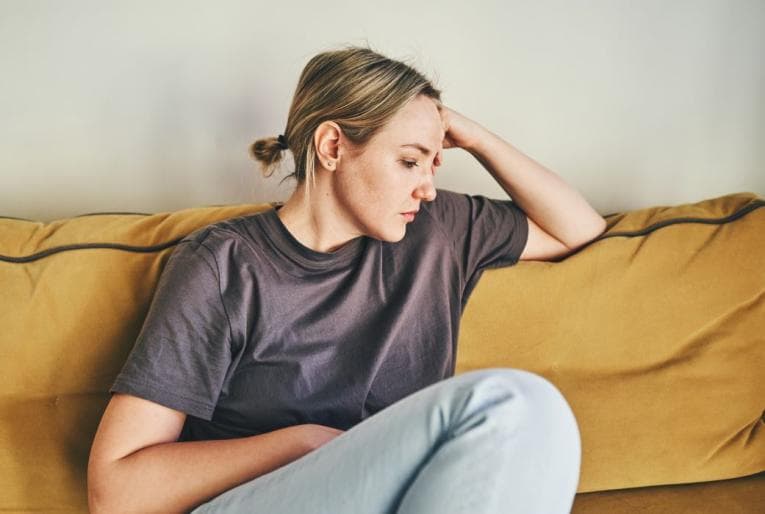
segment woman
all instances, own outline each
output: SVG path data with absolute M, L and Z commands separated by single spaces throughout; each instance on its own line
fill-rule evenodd
M 297 188 L 285 204 L 263 212 L 222 221 L 195 231 L 179 243 L 163 271 L 139 338 L 116 381 L 92 446 L 88 468 L 89 504 L 92 512 L 405 513 L 561 513 L 570 511 L 578 482 L 581 443 L 575 417 L 557 388 L 542 377 L 516 368 L 485 369 L 454 376 L 454 360 L 460 315 L 484 268 L 514 265 L 520 258 L 553 258 L 598 235 L 581 229 L 603 220 L 560 180 L 486 130 L 441 103 L 439 91 L 415 69 L 366 48 L 350 47 L 313 56 L 301 74 L 284 135 L 255 141 L 251 150 L 268 176 L 287 147 L 294 153 Z M 556 222 L 572 244 L 566 245 L 540 229 L 516 203 L 435 189 L 433 179 L 445 148 L 467 148 L 550 225 Z M 532 204 L 531 197 L 545 187 L 560 214 Z M 526 182 L 505 177 L 510 164 Z M 563 222 L 575 215 L 578 231 Z

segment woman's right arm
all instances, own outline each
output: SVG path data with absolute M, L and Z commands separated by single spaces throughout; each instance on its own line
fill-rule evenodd
M 225 491 L 296 460 L 342 433 L 339 429 L 313 424 L 296 425 L 257 435 L 233 439 L 177 442 L 186 417 L 186 413 L 128 394 L 114 393 L 104 412 L 90 451 L 87 473 L 88 503 L 92 514 L 124 512 L 187 512 Z

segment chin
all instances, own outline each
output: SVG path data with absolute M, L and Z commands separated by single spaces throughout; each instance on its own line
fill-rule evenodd
M 381 240 L 387 242 L 394 243 L 398 242 L 402 240 L 406 234 L 406 227 L 403 227 L 398 230 L 391 230 L 379 233 L 373 237 Z
M 388 242 L 395 243 L 399 242 L 400 241 L 405 237 L 406 233 L 405 231 L 398 237 L 388 239 Z
M 387 242 L 394 243 L 401 241 L 405 237 L 407 230 L 407 223 L 396 220 L 397 222 L 387 224 L 375 223 L 367 223 L 365 232 L 368 237 Z M 401 221 L 404 218 L 398 217 Z
M 406 225 L 404 225 L 402 229 L 398 232 L 398 234 L 393 237 L 390 241 L 391 242 L 398 242 L 402 240 L 405 236 L 407 231 L 406 229 Z

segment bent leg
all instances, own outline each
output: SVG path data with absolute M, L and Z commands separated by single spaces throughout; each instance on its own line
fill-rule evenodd
M 511 373 L 493 375 L 494 383 L 483 383 L 482 387 L 505 387 L 505 397 L 497 396 L 494 404 L 487 404 L 484 415 L 479 407 L 453 429 L 434 455 L 429 459 L 407 491 L 396 514 L 489 513 L 566 514 L 570 513 L 578 485 L 581 457 L 580 433 L 573 413 L 558 389 L 543 377 L 523 370 L 511 370 Z
M 336 514 L 484 513 L 514 512 L 556 514 L 570 511 L 578 482 L 580 455 L 579 432 L 572 412 L 558 390 L 542 377 L 526 371 L 509 368 L 491 368 L 460 374 L 430 385 L 385 408 L 314 451 L 278 469 L 226 491 L 193 510 L 192 514 L 274 513 L 295 514 L 308 512 Z

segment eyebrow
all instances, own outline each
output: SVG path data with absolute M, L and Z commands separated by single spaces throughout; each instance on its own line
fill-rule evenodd
M 402 149 L 404 147 L 413 147 L 420 151 L 422 154 L 426 155 L 426 156 L 431 154 L 431 152 L 428 148 L 417 143 L 409 143 L 411 144 L 407 144 L 401 145 Z

